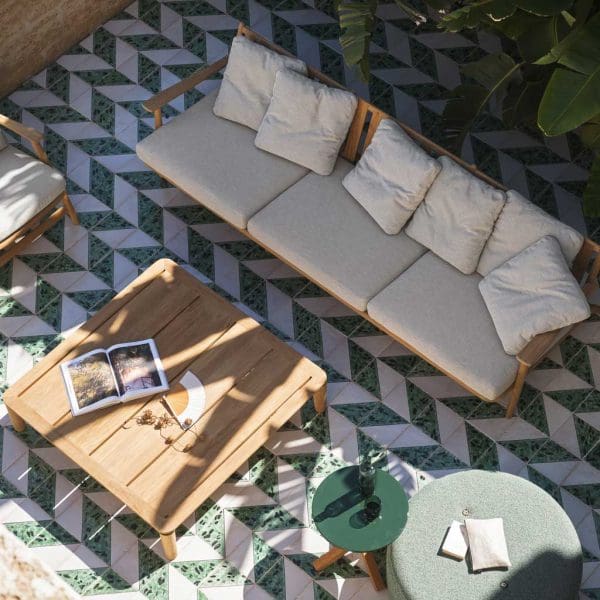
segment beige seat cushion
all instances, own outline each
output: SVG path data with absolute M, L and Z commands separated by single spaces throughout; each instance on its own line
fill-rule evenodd
M 373 220 L 341 185 L 341 180 L 353 168 L 352 164 L 340 158 L 332 175 L 326 177 L 309 174 L 253 217 L 248 223 L 248 231 L 260 241 L 304 272 L 308 276 L 342 298 L 357 310 L 364 311 L 368 301 L 425 252 L 423 247 L 402 233 L 392 236 L 385 234 Z
M 306 64 L 299 59 L 281 55 L 260 44 L 253 42 L 243 36 L 237 35 L 232 43 L 227 64 L 217 98 L 213 108 L 215 115 L 234 121 L 256 130 L 258 129 L 271 100 L 275 78 L 277 71 L 287 68 L 305 74 L 307 70 Z
M 172 120 L 139 143 L 136 148 L 138 156 L 147 164 L 193 198 L 238 228 L 245 228 L 249 218 L 308 172 L 305 168 L 256 148 L 254 144 L 255 132 L 241 125 L 215 116 L 212 109 L 217 92 L 214 92 Z
M 9 145 L 0 151 L 0 240 L 4 239 L 22 226 L 65 191 L 65 180 L 59 172 L 27 154 Z
M 390 119 L 383 119 L 379 125 L 371 142 L 355 167 L 344 179 L 342 183 L 347 190 L 375 220 L 386 233 L 393 235 L 399 233 L 418 206 L 441 169 L 440 163 L 429 155 L 405 133 L 399 125 Z
M 491 272 L 480 282 L 479 287 L 505 351 L 509 354 L 516 355 L 537 335 L 580 322 L 590 316 L 590 307 L 585 296 L 578 283 L 570 271 L 557 240 L 551 236 L 545 236 Z
M 321 175 L 329 175 L 334 168 L 339 151 L 345 139 L 357 106 L 357 98 L 353 93 L 328 86 L 290 70 L 281 70 L 276 74 L 272 99 L 264 118 L 258 130 L 255 141 L 257 147 L 302 165 Z
M 506 202 L 482 253 L 477 268 L 477 272 L 484 276 L 544 236 L 551 235 L 558 240 L 566 260 L 571 266 L 583 243 L 584 238 L 581 234 L 571 227 L 556 219 L 515 191 L 511 190 L 506 193 Z
M 495 222 L 505 202 L 505 194 L 489 185 L 465 170 L 450 158 L 443 156 L 439 159 L 442 169 L 414 214 L 405 231 L 410 236 L 465 274 L 470 274 L 475 271 L 484 246 L 492 231 Z
M 431 360 L 441 368 L 451 373 L 479 395 L 488 400 L 494 400 L 506 390 L 514 380 L 517 372 L 517 360 L 504 351 L 488 311 L 479 291 L 478 285 L 482 278 L 478 274 L 464 275 L 432 252 L 428 252 L 367 304 L 369 315 Z

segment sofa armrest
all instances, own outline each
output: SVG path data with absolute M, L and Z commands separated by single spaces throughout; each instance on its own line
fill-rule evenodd
M 202 82 L 208 79 L 217 73 L 226 66 L 228 57 L 225 56 L 214 63 L 201 69 L 184 79 L 160 92 L 143 103 L 143 107 L 148 111 L 154 113 L 156 129 L 162 125 L 161 108 L 185 92 L 190 90 Z
M 43 134 L 36 130 L 11 119 L 4 115 L 0 114 L 0 126 L 4 127 L 16 134 L 27 139 L 31 143 L 36 154 L 41 161 L 48 163 L 48 159 L 46 154 L 41 145 L 43 138 Z
M 570 325 L 553 331 L 540 334 L 533 338 L 521 352 L 517 355 L 517 359 L 520 363 L 529 367 L 533 367 L 543 359 L 553 347 L 565 338 L 575 325 Z

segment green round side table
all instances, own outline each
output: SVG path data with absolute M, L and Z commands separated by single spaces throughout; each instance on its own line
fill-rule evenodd
M 376 508 L 369 513 L 365 508 L 367 502 L 360 492 L 358 481 L 359 466 L 353 466 L 340 469 L 326 477 L 317 489 L 312 502 L 312 517 L 319 532 L 332 546 L 330 550 L 312 563 L 317 572 L 325 569 L 349 552 L 361 552 L 365 559 L 370 577 L 376 590 L 381 590 L 386 586 L 377 567 L 373 551 L 386 547 L 398 537 L 406 524 L 408 515 L 408 499 L 401 484 L 387 472 L 377 469 L 375 475 L 375 486 L 373 496 Z

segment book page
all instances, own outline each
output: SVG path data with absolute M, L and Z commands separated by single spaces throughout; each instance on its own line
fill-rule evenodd
M 107 353 L 103 350 L 99 350 L 87 354 L 71 361 L 64 366 L 70 380 L 71 388 L 74 395 L 73 399 L 80 410 L 100 402 L 120 396 Z
M 164 385 L 161 366 L 152 340 L 143 340 L 145 341 L 126 344 L 121 344 L 114 346 L 107 352 L 113 368 L 121 396 L 142 395 L 154 389 L 164 389 Z

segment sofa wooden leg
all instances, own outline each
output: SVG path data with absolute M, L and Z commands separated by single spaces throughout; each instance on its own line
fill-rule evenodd
M 516 408 L 524 385 L 525 379 L 530 368 L 528 364 L 519 363 L 519 367 L 516 379 L 510 393 L 510 399 L 506 413 L 506 418 L 512 418 Z
M 79 225 L 80 221 L 76 211 L 69 197 L 66 192 L 63 195 L 62 202 L 66 212 L 74 225 Z

